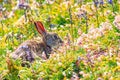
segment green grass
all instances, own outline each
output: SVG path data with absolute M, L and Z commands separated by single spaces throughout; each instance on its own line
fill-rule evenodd
M 25 67 L 21 67 L 21 60 L 17 60 L 15 61 L 11 59 L 8 58 L 7 55 L 14 51 L 20 44 L 26 40 L 28 40 L 39 36 L 39 35 L 34 26 L 34 24 L 29 21 L 28 22 L 24 22 L 24 20 L 20 21 L 21 22 L 16 23 L 24 14 L 24 10 L 16 10 L 14 16 L 8 19 L 2 21 L 2 25 L 0 22 L 0 79 L 13 80 L 26 80 L 28 79 L 33 80 L 37 80 L 41 78 L 45 79 L 46 80 L 68 80 L 72 77 L 75 72 L 81 80 L 95 80 L 99 78 L 101 78 L 107 80 L 111 79 L 114 80 L 118 80 L 120 79 L 119 74 L 120 76 L 119 57 L 119 40 L 120 38 L 118 34 L 120 34 L 120 29 L 119 31 L 113 23 L 113 22 L 115 18 L 119 12 L 119 4 L 114 4 L 115 13 L 114 15 L 112 11 L 112 7 L 109 3 L 104 4 L 104 13 L 110 11 L 110 13 L 106 14 L 105 13 L 103 17 L 103 12 L 101 12 L 101 8 L 99 6 L 98 9 L 98 20 L 100 25 L 99 26 L 98 26 L 96 19 L 96 14 L 94 9 L 93 7 L 93 11 L 90 7 L 89 3 L 93 6 L 95 5 L 90 3 L 93 0 L 88 0 L 84 1 L 82 6 L 81 7 L 85 6 L 84 10 L 87 12 L 88 22 L 88 33 L 86 33 L 86 21 L 84 17 L 77 17 L 76 13 L 77 14 L 81 14 L 80 13 L 77 8 L 80 8 L 79 4 L 76 4 L 76 2 L 71 1 L 71 6 L 72 24 L 71 26 L 69 11 L 70 5 L 67 6 L 67 3 L 62 1 L 62 2 L 57 1 L 52 4 L 48 4 L 43 0 L 41 0 L 42 4 L 40 8 L 38 5 L 36 8 L 38 12 L 39 16 L 36 15 L 35 10 L 29 10 L 27 14 L 27 18 L 30 20 L 34 19 L 34 21 L 38 20 L 42 21 L 47 30 L 52 32 L 56 32 L 64 41 L 64 42 L 68 42 L 69 41 L 68 36 L 70 39 L 71 44 L 69 45 L 63 46 L 62 51 L 54 55 L 49 59 L 45 61 L 40 59 L 37 59 L 34 63 L 30 64 L 32 66 L 29 68 Z M 109 30 L 109 27 L 104 31 L 103 29 L 103 35 L 101 36 L 94 37 L 90 38 L 90 36 L 93 36 L 99 33 L 96 29 L 100 30 L 101 26 L 100 26 L 103 22 L 107 22 L 113 28 Z M 4 7 L 6 7 L 8 11 L 11 11 L 13 7 L 14 7 L 16 2 L 12 2 L 11 5 L 5 4 Z M 80 36 L 83 40 L 80 45 L 76 44 L 76 43 Z M 97 32 L 90 34 L 89 33 L 89 29 L 93 27 L 93 28 Z M 50 24 L 53 24 L 55 29 L 50 30 L 49 27 Z M 74 43 L 75 45 L 72 44 L 72 39 L 74 39 Z M 81 30 L 81 34 L 78 33 L 78 30 Z M 32 5 L 32 0 L 30 0 L 30 5 Z M 48 18 L 52 19 L 49 23 Z M 105 27 L 109 25 L 103 25 L 103 27 Z M 72 50 L 74 46 L 75 50 Z M 80 60 L 77 59 L 80 57 Z M 77 63 L 75 62 L 80 61 Z

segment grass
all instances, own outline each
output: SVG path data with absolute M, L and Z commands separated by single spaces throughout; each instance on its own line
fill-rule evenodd
M 14 16 L 8 19 L 2 20 L 2 23 L 0 23 L 0 57 L 0 79 L 13 80 L 28 80 L 26 79 L 35 80 L 43 79 L 48 80 L 67 80 L 72 79 L 74 75 L 76 77 L 74 78 L 79 78 L 82 80 L 93 80 L 101 78 L 102 79 L 109 80 L 107 79 L 115 80 L 119 80 L 120 71 L 119 62 L 120 64 L 119 56 L 120 58 L 119 46 L 119 42 L 120 36 L 119 38 L 120 30 L 119 31 L 113 23 L 113 22 L 115 18 L 119 13 L 118 8 L 119 10 L 119 4 L 114 4 L 114 11 L 116 14 L 113 13 L 113 9 L 111 5 L 107 3 L 103 4 L 103 7 L 104 11 L 101 11 L 101 8 L 99 7 L 95 7 L 92 1 L 85 0 L 81 6 L 81 8 L 76 2 L 72 1 L 71 1 L 68 6 L 68 1 L 62 1 L 61 4 L 58 0 L 52 4 L 49 4 L 45 2 L 47 1 L 42 1 L 42 5 L 40 6 L 36 6 L 36 10 L 38 11 L 39 15 L 38 17 L 34 9 L 30 10 L 28 10 L 27 14 L 28 22 L 24 22 L 25 18 L 21 18 L 24 14 L 24 10 L 17 9 L 15 12 Z M 45 61 L 40 59 L 35 60 L 35 62 L 31 64 L 30 68 L 25 67 L 21 67 L 21 61 L 20 59 L 15 61 L 6 56 L 15 50 L 20 44 L 26 40 L 32 39 L 39 36 L 39 35 L 34 27 L 34 23 L 33 25 L 29 20 L 31 20 L 34 19 L 34 21 L 38 20 L 42 21 L 44 25 L 48 31 L 55 32 L 60 36 L 61 36 L 65 43 L 65 46 L 62 47 L 57 53 L 57 54 L 52 55 L 51 58 Z M 86 11 L 88 20 L 87 21 L 88 26 L 86 31 L 86 21 L 83 15 L 79 17 L 77 16 L 82 14 L 79 11 L 80 7 L 83 11 Z M 4 4 L 4 6 L 8 9 L 9 13 L 15 5 L 16 3 L 12 2 L 11 4 Z M 51 20 L 49 24 L 47 23 L 49 16 Z M 69 12 L 69 6 L 71 3 L 71 12 Z M 55 26 L 50 29 L 50 24 L 54 25 Z M 32 0 L 30 0 L 30 5 L 34 5 L 32 4 Z M 98 21 L 97 19 L 96 21 L 96 14 L 97 16 Z M 75 49 L 74 51 L 73 49 L 73 45 Z M 97 8 L 97 14 L 96 12 L 96 8 Z M 71 43 L 74 42 L 74 44 Z M 72 20 L 72 25 L 71 23 Z M 98 23 L 99 20 L 99 24 Z

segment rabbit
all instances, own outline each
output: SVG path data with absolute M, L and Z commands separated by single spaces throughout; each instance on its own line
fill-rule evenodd
M 43 25 L 40 21 L 38 21 L 34 22 L 34 23 L 37 30 L 41 35 L 42 37 L 42 41 L 40 40 L 28 40 L 22 43 L 14 52 L 10 54 L 10 57 L 15 60 L 19 58 L 20 58 L 24 61 L 25 59 L 25 61 L 29 61 L 30 63 L 34 61 L 36 57 L 41 57 L 42 59 L 42 53 L 44 52 L 45 54 L 47 59 L 48 59 L 52 51 L 58 49 L 61 45 L 62 47 L 63 42 L 61 38 L 55 33 L 49 32 L 47 32 Z

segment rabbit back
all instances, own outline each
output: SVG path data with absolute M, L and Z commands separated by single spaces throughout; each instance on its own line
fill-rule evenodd
M 16 60 L 16 59 L 21 58 L 23 59 L 21 60 L 27 61 L 31 61 L 29 62 L 33 61 L 36 57 L 41 57 L 43 50 L 44 52 L 44 47 L 43 43 L 35 40 L 31 40 L 27 41 L 21 44 L 14 52 L 10 54 L 11 57 Z

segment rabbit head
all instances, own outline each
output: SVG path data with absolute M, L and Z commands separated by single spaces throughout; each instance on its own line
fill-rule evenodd
M 57 49 L 58 47 L 62 45 L 63 42 L 59 36 L 55 33 L 51 33 L 46 31 L 43 25 L 40 21 L 35 21 L 37 22 L 34 22 L 36 28 L 39 33 L 41 34 L 42 38 L 43 41 L 45 45 L 53 49 Z

